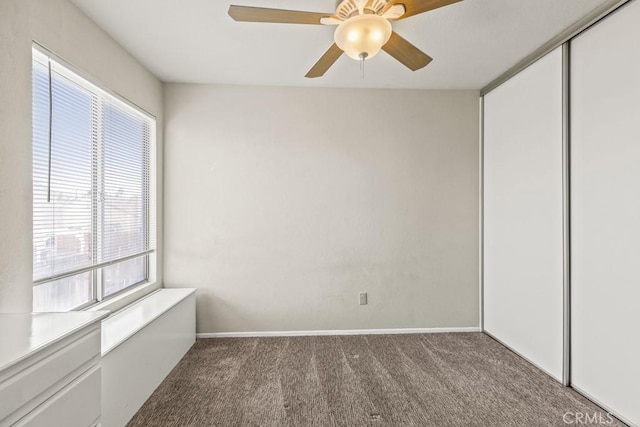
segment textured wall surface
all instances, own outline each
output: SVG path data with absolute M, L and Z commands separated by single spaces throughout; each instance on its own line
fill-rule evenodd
M 478 325 L 478 93 L 474 91 L 352 90 L 216 86 L 172 84 L 165 86 L 166 148 L 165 181 L 165 285 L 198 288 L 198 332 L 221 332 L 431 327 L 466 327 Z M 358 306 L 358 292 L 369 293 L 369 305 Z
M 31 47 L 34 40 L 81 70 L 91 79 L 120 94 L 157 117 L 158 129 L 158 206 L 162 207 L 162 110 L 162 86 L 158 80 L 75 6 L 68 0 L 1 0 L 0 6 L 0 134 L 0 311 L 30 311 L 32 302 L 32 223 L 31 176 L 32 170 L 31 143 Z M 158 224 L 162 224 L 162 210 L 158 208 Z M 159 265 L 158 283 L 162 281 L 162 266 Z M 158 247 L 162 247 L 161 227 L 158 238 Z
M 0 312 L 31 311 L 32 254 L 31 250 L 32 244 L 30 236 L 32 224 L 31 181 L 31 45 L 28 25 L 29 11 L 27 2 L 20 0 L 1 0 L 0 5 L 0 213 Z

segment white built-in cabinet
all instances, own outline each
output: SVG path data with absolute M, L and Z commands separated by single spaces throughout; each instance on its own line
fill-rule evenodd
M 630 425 L 640 425 L 640 228 L 640 34 L 640 0 L 632 0 L 561 47 L 551 52 L 485 95 L 483 100 L 483 326 L 485 331 L 557 379 L 564 381 Z
M 0 314 L 0 334 L 2 341 L 0 348 L 0 427 L 10 426 L 31 427 L 86 427 L 99 425 L 101 418 L 101 368 L 100 363 L 101 341 L 101 320 L 107 316 L 107 312 L 73 312 L 69 313 L 48 313 Z

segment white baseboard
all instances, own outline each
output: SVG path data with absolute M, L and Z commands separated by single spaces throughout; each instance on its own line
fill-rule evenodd
M 394 334 L 414 334 L 439 333 L 482 332 L 479 327 L 454 327 L 450 328 L 410 328 L 388 329 L 365 329 L 343 330 L 319 330 L 297 331 L 267 331 L 245 332 L 196 333 L 196 338 L 219 338 L 242 337 L 284 337 L 307 336 L 329 336 L 352 335 L 371 335 Z

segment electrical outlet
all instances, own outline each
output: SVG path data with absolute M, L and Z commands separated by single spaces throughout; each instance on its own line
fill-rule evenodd
M 362 305 L 367 305 L 367 293 L 365 292 L 361 292 L 359 295 L 359 304 Z

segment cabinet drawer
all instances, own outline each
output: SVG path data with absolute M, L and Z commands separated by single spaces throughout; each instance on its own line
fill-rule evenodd
M 28 361 L 25 362 L 26 368 L 0 384 L 0 420 L 4 419 L 27 404 L 35 406 L 55 392 L 76 376 L 82 372 L 81 367 L 89 362 L 100 354 L 100 343 L 101 339 L 100 330 L 96 329 L 87 335 L 68 345 L 39 361 L 30 365 Z M 47 390 L 49 395 L 38 396 Z M 22 409 L 28 411 L 30 407 Z M 60 382 L 68 377 L 64 382 Z
M 100 417 L 101 405 L 100 393 L 101 389 L 101 370 L 99 366 L 95 366 L 89 370 L 35 409 L 25 417 L 17 422 L 14 426 L 27 427 L 88 427 L 94 425 Z

